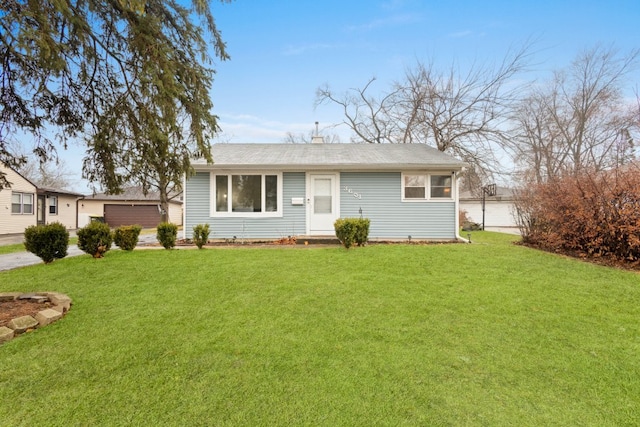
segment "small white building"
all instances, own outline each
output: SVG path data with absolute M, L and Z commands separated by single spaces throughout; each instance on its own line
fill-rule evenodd
M 511 188 L 497 186 L 495 196 L 485 196 L 484 224 L 486 228 L 512 228 L 516 229 L 517 225 L 513 214 L 514 210 L 514 194 Z M 465 212 L 468 219 L 473 223 L 483 224 L 482 193 L 475 194 L 468 191 L 460 192 L 459 210 Z

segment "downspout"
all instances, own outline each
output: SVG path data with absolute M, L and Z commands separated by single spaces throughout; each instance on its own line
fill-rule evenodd
M 183 174 L 182 185 L 182 190 L 183 188 L 182 195 L 182 239 L 186 241 L 186 219 L 187 203 L 187 199 L 186 195 L 187 191 L 186 182 L 187 182 L 186 177 L 186 173 Z
M 470 240 L 464 238 L 459 235 L 460 228 L 459 219 L 459 180 L 458 176 L 461 171 L 456 172 L 452 172 L 455 182 L 455 204 L 454 202 L 455 208 L 455 235 L 456 239 L 465 243 L 471 243 Z

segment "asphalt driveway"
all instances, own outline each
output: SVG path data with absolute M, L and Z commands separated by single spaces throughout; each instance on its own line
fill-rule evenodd
M 41 259 L 35 255 L 26 251 L 0 255 L 0 271 L 8 270 L 21 267 L 43 263 Z M 0 240 L 0 246 L 3 245 L 23 243 L 23 235 L 15 235 L 13 236 L 3 236 Z M 154 234 L 146 234 L 144 235 L 140 235 L 138 244 L 152 244 L 157 242 L 156 235 Z M 85 253 L 79 249 L 77 245 L 70 245 L 68 248 L 68 252 L 67 257 L 81 255 Z M 113 248 L 116 249 L 115 245 Z

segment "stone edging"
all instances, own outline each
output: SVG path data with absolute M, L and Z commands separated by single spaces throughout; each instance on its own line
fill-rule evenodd
M 72 301 L 67 295 L 54 292 L 23 293 L 17 292 L 10 292 L 8 293 L 0 293 L 0 301 L 26 300 L 30 300 L 44 303 L 49 302 L 52 306 L 37 313 L 35 318 L 29 315 L 23 316 L 13 319 L 5 326 L 0 326 L 0 344 L 6 342 L 27 331 L 42 327 L 52 323 L 61 318 L 68 312 L 72 305 Z

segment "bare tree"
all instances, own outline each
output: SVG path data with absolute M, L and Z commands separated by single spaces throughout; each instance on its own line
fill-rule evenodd
M 28 156 L 27 149 L 24 144 L 10 143 L 6 147 L 19 157 L 26 159 L 14 169 L 38 187 L 43 187 L 62 190 L 67 190 L 71 187 L 73 179 L 72 174 L 67 167 L 66 163 L 61 158 L 50 159 L 45 161 L 35 156 Z
M 66 164 L 62 159 L 50 160 L 46 162 L 42 162 L 38 160 L 30 159 L 18 169 L 21 174 L 39 187 L 62 190 L 70 189 L 72 178 L 72 173 L 66 168 Z
M 640 125 L 634 107 L 625 103 L 622 88 L 625 77 L 637 66 L 640 50 L 635 50 L 622 57 L 614 48 L 595 47 L 578 55 L 567 69 L 555 72 L 552 80 L 546 84 L 533 88 L 514 111 L 513 122 L 515 127 L 509 147 L 524 176 L 528 179 L 540 183 L 567 173 L 575 175 L 587 168 L 596 172 L 627 163 L 634 158 L 634 140 Z
M 341 141 L 340 136 L 334 133 L 330 134 L 325 134 L 324 130 L 318 130 L 316 127 L 316 130 L 312 130 L 306 133 L 307 134 L 301 132 L 299 133 L 288 132 L 283 140 L 284 143 L 293 144 L 308 144 L 313 142 L 313 138 L 317 136 L 322 137 L 322 142 L 327 144 L 332 143 L 340 143 Z
M 474 166 L 476 177 L 482 177 L 496 171 L 498 163 L 495 150 L 501 146 L 506 137 L 504 124 L 521 88 L 515 84 L 514 77 L 525 70 L 529 56 L 530 44 L 525 44 L 521 49 L 509 52 L 500 63 L 494 66 L 473 64 L 467 72 L 463 72 L 454 64 L 444 72 L 439 71 L 433 63 L 425 64 L 420 62 L 412 69 L 407 70 L 404 79 L 394 84 L 390 91 L 377 98 L 368 93 L 376 79 L 370 79 L 362 89 L 350 89 L 342 95 L 334 94 L 328 86 L 320 87 L 316 93 L 316 105 L 331 104 L 339 106 L 344 114 L 344 122 L 353 132 L 352 141 L 374 143 L 425 143 L 465 160 Z

